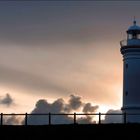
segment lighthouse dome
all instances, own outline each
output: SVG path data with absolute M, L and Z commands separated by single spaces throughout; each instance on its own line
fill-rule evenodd
M 127 33 L 131 33 L 129 34 L 134 33 L 140 33 L 140 26 L 136 25 L 136 21 L 134 19 L 133 24 L 133 25 L 128 28 Z
M 140 30 L 140 26 L 134 25 L 132 26 L 130 26 L 128 30 L 128 31 L 133 30 Z

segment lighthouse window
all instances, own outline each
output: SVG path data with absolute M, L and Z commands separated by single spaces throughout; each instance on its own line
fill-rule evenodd
M 132 39 L 137 39 L 137 35 L 138 34 L 134 33 Z
M 127 70 L 128 67 L 128 64 L 125 65 Z
M 138 33 L 137 38 L 140 39 L 140 34 L 139 35 Z
M 128 34 L 128 39 L 132 39 L 134 37 L 130 34 Z
M 127 90 L 125 93 L 126 97 L 128 94 Z

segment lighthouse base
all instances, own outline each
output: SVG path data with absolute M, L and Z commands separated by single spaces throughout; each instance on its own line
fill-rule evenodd
M 124 114 L 126 114 L 123 116 L 123 120 L 127 123 L 140 123 L 140 106 L 134 106 L 136 107 L 132 106 L 128 106 L 130 107 L 122 107 L 122 109 L 121 109 L 123 113 Z

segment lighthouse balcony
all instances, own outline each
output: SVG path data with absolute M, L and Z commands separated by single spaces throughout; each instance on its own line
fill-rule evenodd
M 140 39 L 127 39 L 129 40 L 124 40 L 120 41 L 120 44 L 123 49 L 124 47 L 127 48 L 140 48 Z

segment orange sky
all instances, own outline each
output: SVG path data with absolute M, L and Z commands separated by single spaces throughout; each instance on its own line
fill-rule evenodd
M 15 104 L 7 108 L 6 106 L 0 105 L 0 112 L 30 112 L 38 99 L 43 98 L 52 101 L 58 98 L 64 98 L 66 101 L 71 94 L 75 94 L 81 96 L 83 101 L 95 104 L 100 105 L 99 111 L 106 111 L 111 108 L 116 109 L 120 109 L 122 104 L 122 57 L 120 53 L 120 48 L 119 41 L 126 37 L 125 31 L 132 24 L 133 16 L 137 17 L 139 25 L 140 2 L 94 2 L 89 2 L 21 2 L 23 3 L 15 2 L 0 2 L 0 17 L 1 19 L 0 32 L 0 91 L 1 97 L 8 93 L 13 97 Z

